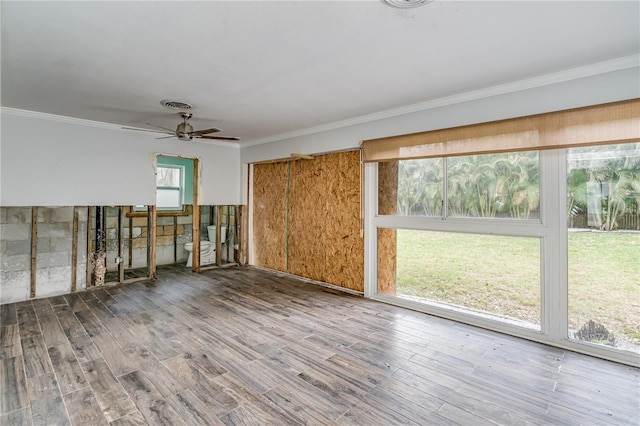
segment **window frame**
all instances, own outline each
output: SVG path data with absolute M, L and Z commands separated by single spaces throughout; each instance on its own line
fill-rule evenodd
M 567 349 L 631 365 L 638 366 L 638 355 L 633 352 L 569 339 L 568 331 L 568 234 L 566 194 L 567 148 L 539 150 L 540 219 L 514 219 L 457 217 L 395 216 L 378 214 L 378 162 L 364 163 L 365 247 L 365 297 L 492 330 Z M 540 237 L 541 318 L 539 331 L 532 330 L 467 313 L 378 293 L 377 282 L 378 259 L 377 238 L 379 228 L 404 229 L 531 237 Z

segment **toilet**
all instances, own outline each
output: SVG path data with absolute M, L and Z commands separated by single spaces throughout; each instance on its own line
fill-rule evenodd
M 200 265 L 202 266 L 216 263 L 216 227 L 212 225 L 207 227 L 207 230 L 209 241 L 200 241 Z M 190 267 L 192 266 L 193 246 L 193 242 L 187 242 L 184 247 L 189 254 L 186 266 Z M 222 225 L 221 230 L 222 245 L 224 246 L 226 239 L 226 227 Z

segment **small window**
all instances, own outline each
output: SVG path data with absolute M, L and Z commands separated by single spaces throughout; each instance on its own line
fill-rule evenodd
M 156 203 L 158 211 L 183 211 L 184 166 L 158 165 L 156 176 Z

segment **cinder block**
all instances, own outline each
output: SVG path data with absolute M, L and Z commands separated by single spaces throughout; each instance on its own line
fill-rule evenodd
M 31 251 L 31 242 L 28 240 L 18 240 L 14 241 L 2 241 L 3 247 L 3 255 L 11 256 L 12 255 L 30 255 Z M 4 248 L 6 244 L 6 249 Z
M 73 207 L 69 206 L 63 207 L 51 208 L 51 223 L 66 222 L 73 222 Z
M 64 251 L 60 252 L 39 253 L 37 256 L 37 268 L 48 267 L 69 267 L 71 264 L 71 251 Z
M 146 265 L 146 263 L 147 253 L 146 248 L 134 248 L 132 254 L 132 258 L 136 260 L 139 259 L 144 259 Z
M 49 251 L 53 252 L 68 251 L 72 251 L 72 239 L 70 235 L 69 237 L 59 238 L 58 237 L 50 238 Z
M 135 248 L 146 247 L 147 245 L 147 238 L 136 238 L 134 239 L 133 240 L 133 247 Z
M 178 216 L 177 219 L 177 224 L 179 225 L 183 225 L 192 224 L 192 216 Z
M 132 218 L 134 228 L 135 227 L 140 227 L 147 226 L 147 217 L 134 217 L 135 218 Z
M 142 227 L 134 227 L 132 228 L 133 234 L 133 238 L 138 238 L 142 236 Z
M 9 272 L 2 270 L 0 273 L 0 304 L 19 302 L 21 301 L 28 300 L 30 287 L 30 272 L 26 271 Z
M 170 236 L 161 236 L 157 237 L 156 241 L 156 245 L 159 246 L 169 246 L 173 247 L 173 235 L 168 235 Z
M 51 246 L 49 237 L 39 237 L 41 236 L 37 237 L 37 253 L 48 253 L 50 250 L 50 246 Z M 30 246 L 30 242 L 29 240 L 29 244 Z
M 9 241 L 12 240 L 30 240 L 31 236 L 31 228 L 30 224 L 4 224 L 0 229 L 0 239 Z
M 157 220 L 157 225 L 162 226 L 169 225 L 173 225 L 174 221 L 174 218 L 172 217 L 165 216 L 161 217 L 158 217 Z
M 51 223 L 52 213 L 53 209 L 49 207 L 38 207 L 37 216 L 37 222 L 40 223 Z
M 53 267 L 49 268 L 49 280 L 54 281 L 52 282 L 64 281 L 69 284 L 71 280 L 71 271 L 72 269 L 70 265 L 62 267 Z
M 31 265 L 31 255 L 15 255 L 13 256 L 2 256 L 0 260 L 1 270 L 5 272 L 30 271 Z
M 156 259 L 157 265 L 163 265 L 170 264 L 174 263 L 174 259 L 173 246 L 163 246 L 158 248 L 156 252 Z
M 55 237 L 60 238 L 64 237 L 69 238 L 72 236 L 72 224 L 67 222 L 52 223 L 48 223 L 39 223 L 38 225 L 37 232 L 39 237 Z
M 67 277 L 61 277 L 61 279 L 54 279 L 52 275 L 50 278 L 44 282 L 37 282 L 36 289 L 36 296 L 37 298 L 52 296 L 58 294 L 62 294 L 69 293 L 71 284 L 70 275 L 65 276 Z
M 49 268 L 47 267 L 42 267 L 44 268 L 40 268 L 36 269 L 36 293 L 37 291 L 38 283 L 46 283 L 49 279 Z

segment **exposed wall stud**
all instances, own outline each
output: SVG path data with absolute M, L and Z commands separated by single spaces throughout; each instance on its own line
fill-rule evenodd
M 193 169 L 194 176 L 193 183 L 192 230 L 192 272 L 200 272 L 200 219 L 199 196 L 199 159 L 193 159 Z
M 154 279 L 157 277 L 156 264 L 156 240 L 157 234 L 156 230 L 157 220 L 157 209 L 155 205 L 150 205 L 152 206 L 148 206 L 148 230 L 147 259 L 149 275 L 149 279 Z
M 71 257 L 72 255 L 71 263 L 72 261 L 71 281 L 71 285 L 70 292 L 72 293 L 76 291 L 77 283 L 77 271 L 78 249 L 78 239 L 79 217 L 79 207 L 75 206 L 73 213 L 72 242 L 72 250 Z
M 106 245 L 105 222 L 105 206 L 96 206 L 95 225 L 96 225 L 95 234 L 95 251 L 93 255 L 94 270 L 93 273 L 95 286 L 102 286 L 104 285 L 106 270 Z
M 177 216 L 173 216 L 173 239 L 174 259 L 174 263 L 177 263 L 177 257 L 178 259 L 177 251 L 178 253 L 177 246 L 178 246 L 177 237 L 178 233 L 177 232 L 178 225 Z
M 36 295 L 36 278 L 37 256 L 37 230 L 38 208 L 34 206 L 32 209 L 31 232 L 31 259 L 30 282 L 30 298 L 34 298 Z
M 128 251 L 128 267 L 132 269 L 133 261 L 133 217 L 129 217 L 128 219 L 129 233 L 128 240 L 129 244 Z M 133 212 L 133 206 L 129 206 L 130 212 Z
M 222 216 L 222 210 L 221 206 L 216 206 L 216 265 L 219 266 L 222 264 L 222 240 L 221 236 Z
M 93 213 L 93 209 L 90 205 L 87 208 L 86 243 L 86 282 L 85 287 L 88 288 L 92 286 L 92 264 L 93 254 L 91 232 L 91 225 L 93 218 L 92 211 Z
M 238 264 L 243 265 L 248 264 L 248 255 L 247 257 L 248 249 L 248 213 L 247 215 L 248 206 L 240 205 L 238 211 L 239 216 L 238 223 L 238 241 L 239 249 L 237 255 L 238 256 L 237 260 Z
M 117 257 L 118 275 L 118 280 L 121 284 L 124 280 L 124 245 L 124 207 L 119 205 L 118 210 L 118 253 Z

